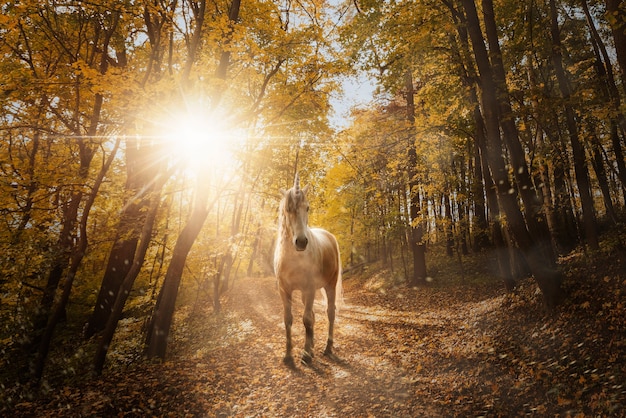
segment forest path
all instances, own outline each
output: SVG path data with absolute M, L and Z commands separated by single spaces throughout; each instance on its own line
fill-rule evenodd
M 10 406 L 0 404 L 0 415 L 17 417 L 46 416 L 71 417 L 93 416 L 240 417 L 331 417 L 550 416 L 622 416 L 626 403 L 626 306 L 622 297 L 626 292 L 625 275 L 604 269 L 600 272 L 578 269 L 575 276 L 586 280 L 569 279 L 569 299 L 556 313 L 546 315 L 535 283 L 524 279 L 514 294 L 506 294 L 495 282 L 457 284 L 438 281 L 417 289 L 388 286 L 391 281 L 383 272 L 366 278 L 352 277 L 344 281 L 345 304 L 338 313 L 335 335 L 335 352 L 339 361 L 322 356 L 328 325 L 322 302 L 315 304 L 317 322 L 315 327 L 316 357 L 310 367 L 298 364 L 295 371 L 283 365 L 285 339 L 280 298 L 274 277 L 238 279 L 223 297 L 222 314 L 214 314 L 209 295 L 198 293 L 196 303 L 177 309 L 166 361 L 147 361 L 141 357 L 141 342 L 140 321 L 132 321 L 113 343 L 111 360 L 103 375 L 96 377 L 66 369 L 65 378 L 42 382 L 38 398 L 17 388 L 0 387 L 14 395 Z M 301 355 L 304 342 L 301 302 L 294 302 L 294 356 Z M 68 362 L 89 361 L 89 352 L 68 354 Z
M 335 360 L 323 356 L 328 323 L 321 297 L 315 304 L 315 357 L 311 366 L 298 365 L 294 371 L 282 364 L 285 342 L 282 307 L 275 279 L 271 277 L 238 279 L 224 297 L 221 314 L 216 314 L 201 294 L 197 304 L 177 310 L 166 362 L 135 362 L 126 367 L 115 365 L 100 377 L 78 380 L 63 387 L 53 387 L 43 398 L 18 403 L 12 414 L 16 416 L 129 416 L 256 417 L 421 417 L 494 415 L 510 409 L 509 396 L 514 378 L 493 363 L 495 356 L 489 333 L 485 332 L 484 316 L 497 316 L 504 297 L 496 286 L 457 286 L 410 289 L 405 287 L 387 288 L 388 279 L 376 275 L 366 281 L 354 278 L 344 281 L 345 304 L 338 313 L 335 331 Z M 294 296 L 294 356 L 301 356 L 304 344 L 303 307 L 297 292 Z
M 474 377 L 480 373 L 480 363 L 475 360 L 476 351 L 488 350 L 472 327 L 472 319 L 486 309 L 496 309 L 498 304 L 488 295 L 439 292 L 428 289 L 397 289 L 388 293 L 379 288 L 375 278 L 366 284 L 353 284 L 349 279 L 345 284 L 345 304 L 339 310 L 335 336 L 335 352 L 339 359 L 330 359 L 322 355 L 327 336 L 328 322 L 321 296 L 315 304 L 315 359 L 311 366 L 298 365 L 295 371 L 282 365 L 285 343 L 282 306 L 274 278 L 246 278 L 236 282 L 223 306 L 222 319 L 206 337 L 204 346 L 198 341 L 179 341 L 179 349 L 189 352 L 182 357 L 194 357 L 208 361 L 197 365 L 199 369 L 218 374 L 217 388 L 211 388 L 205 401 L 207 416 L 297 416 L 318 417 L 341 416 L 442 416 L 450 413 L 450 393 L 461 392 L 471 384 L 463 380 L 463 374 L 468 373 Z M 304 344 L 304 328 L 301 321 L 303 308 L 297 292 L 294 296 L 294 356 L 300 357 Z

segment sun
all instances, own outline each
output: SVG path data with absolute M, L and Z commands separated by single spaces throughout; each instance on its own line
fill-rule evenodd
M 242 138 L 240 132 L 232 127 L 227 125 L 226 118 L 208 115 L 202 112 L 187 109 L 179 112 L 174 112 L 169 115 L 167 123 L 163 123 L 162 126 L 167 126 L 165 137 L 169 151 L 176 164 L 181 165 L 184 169 L 196 172 L 206 169 L 231 167 L 236 164 L 236 150 L 242 143 Z

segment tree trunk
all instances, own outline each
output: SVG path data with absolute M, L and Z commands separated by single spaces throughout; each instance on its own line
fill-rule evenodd
M 563 252 L 559 240 L 559 231 L 557 227 L 557 222 L 554 209 L 553 196 L 551 188 L 551 181 L 549 173 L 548 159 L 545 157 L 548 153 L 544 139 L 544 130 L 540 121 L 542 120 L 540 106 L 535 93 L 531 93 L 531 105 L 533 113 L 533 117 L 537 122 L 535 125 L 534 146 L 537 151 L 537 168 L 534 172 L 535 183 L 540 201 L 543 202 L 542 208 L 551 239 L 554 253 L 557 255 Z M 537 86 L 533 64 L 532 57 L 529 53 L 527 57 L 527 76 L 531 92 L 537 92 Z
M 409 284 L 414 286 L 426 284 L 426 276 L 425 243 L 423 242 L 424 228 L 420 213 L 419 184 L 417 177 L 417 151 L 416 151 L 414 130 L 415 116 L 414 92 L 412 75 L 409 69 L 405 74 L 405 82 L 407 109 L 407 120 L 409 124 L 408 165 L 408 179 L 410 201 L 409 202 L 410 225 L 409 244 L 413 257 L 413 274 Z
M 603 199 L 607 217 L 613 224 L 615 226 L 617 226 L 618 220 L 616 212 L 614 208 L 611 196 L 610 188 L 604 165 L 601 147 L 598 138 L 594 136 L 592 147 L 593 156 L 592 163 L 597 180 L 603 196 Z M 589 129 L 595 129 L 592 125 Z
M 596 58 L 596 63 L 595 68 L 601 82 L 604 99 L 607 105 L 611 110 L 609 117 L 611 128 L 611 136 L 618 177 L 622 184 L 622 188 L 626 188 L 626 162 L 624 159 L 622 147 L 619 136 L 620 132 L 622 137 L 626 136 L 626 119 L 621 108 L 621 98 L 617 87 L 609 54 L 601 36 L 596 29 L 594 21 L 588 8 L 586 0 L 582 0 L 582 5 L 592 37 L 592 44 Z M 625 42 L 626 42 L 626 36 L 622 34 Z M 626 30 L 626 24 L 623 29 Z
M 487 135 L 487 157 L 489 165 L 498 193 L 500 207 L 506 215 L 507 222 L 516 242 L 526 257 L 537 282 L 542 291 L 546 305 L 551 308 L 557 305 L 562 298 L 561 281 L 560 273 L 556 269 L 552 252 L 543 245 L 541 236 L 534 237 L 528 229 L 517 201 L 517 190 L 512 186 L 508 177 L 508 171 L 503 156 L 503 149 L 500 134 L 500 123 L 498 113 L 499 108 L 496 84 L 481 30 L 476 8 L 473 0 L 461 0 L 466 13 L 468 30 L 480 76 L 482 91 L 481 101 Z
M 181 232 L 175 244 L 170 262 L 165 277 L 149 326 L 146 341 L 146 353 L 149 358 L 156 357 L 164 359 L 179 286 L 188 254 L 204 223 L 209 212 L 207 205 L 208 191 L 204 183 L 198 186 L 198 192 L 193 210 L 187 223 Z
M 605 0 L 607 14 L 606 18 L 609 23 L 614 39 L 614 43 L 617 59 L 621 72 L 622 86 L 626 92 L 626 5 L 624 4 L 624 0 Z
M 111 250 L 94 308 L 85 328 L 84 335 L 86 339 L 103 330 L 106 325 L 123 281 L 133 267 L 136 249 L 146 217 L 146 211 L 149 205 L 150 195 L 155 187 L 155 181 L 163 164 L 156 163 L 161 160 L 157 152 L 158 147 L 140 139 L 127 140 L 126 153 L 127 179 L 126 186 L 127 200 L 121 214 L 115 241 Z
M 497 273 L 504 282 L 507 291 L 513 291 L 515 287 L 515 282 L 513 278 L 509 255 L 510 251 L 509 244 L 504 238 L 503 229 L 500 218 L 500 209 L 497 194 L 497 190 L 493 180 L 489 166 L 485 120 L 481 111 L 476 85 L 478 78 L 471 57 L 468 36 L 467 25 L 459 19 L 456 19 L 456 27 L 460 43 L 459 60 L 461 64 L 460 73 L 469 94 L 469 100 L 473 107 L 474 133 L 474 144 L 476 164 L 476 171 L 480 170 L 482 174 L 481 179 L 484 183 L 484 189 L 487 205 L 486 219 L 492 240 L 497 267 Z
M 460 246 L 461 251 L 463 255 L 468 255 L 469 251 L 468 249 L 467 240 L 469 237 L 469 221 L 467 199 L 467 188 L 465 182 L 466 176 L 464 160 L 459 162 L 459 174 L 458 178 L 460 179 L 457 186 L 457 198 L 456 198 L 458 217 L 457 229 L 458 235 L 456 239 Z M 454 161 L 453 163 L 453 170 L 454 168 Z
M 479 146 L 475 138 L 472 145 L 474 164 L 472 187 L 472 201 L 474 204 L 474 231 L 473 251 L 478 252 L 489 246 L 488 229 L 488 224 L 486 212 L 485 199 L 484 177 L 481 163 Z
M 499 275 L 504 284 L 507 291 L 511 292 L 515 289 L 516 283 L 513 277 L 509 254 L 511 250 L 510 243 L 506 240 L 501 219 L 496 187 L 491 176 L 488 164 L 484 121 L 480 110 L 477 96 L 473 85 L 471 91 L 471 96 L 475 104 L 473 114 L 476 126 L 475 131 L 476 140 L 480 155 L 480 159 L 485 185 L 487 204 L 489 211 L 489 216 L 491 239 L 493 243 L 498 270 Z
M 578 136 L 578 127 L 573 107 L 569 102 L 571 95 L 569 81 L 562 63 L 562 47 L 559 33 L 557 12 L 555 0 L 550 0 L 551 29 L 552 43 L 553 48 L 552 55 L 552 59 L 555 69 L 556 76 L 561 94 L 564 100 L 566 124 L 572 149 L 574 164 L 574 169 L 580 197 L 582 209 L 586 243 L 594 250 L 599 248 L 597 232 L 595 211 L 593 203 L 593 198 L 591 194 L 591 186 L 587 169 L 587 163 L 584 148 Z
M 453 256 L 454 246 L 455 245 L 453 233 L 453 222 L 451 209 L 450 198 L 447 189 L 444 195 L 444 229 L 446 244 L 446 254 L 449 258 Z
M 502 57 L 492 0 L 482 0 L 484 20 L 489 47 L 489 55 L 496 92 L 499 114 L 497 113 L 504 140 L 509 154 L 515 181 L 519 195 L 522 199 L 525 222 L 530 233 L 535 241 L 535 245 L 541 246 L 549 255 L 552 260 L 556 262 L 556 256 L 553 252 L 548 228 L 543 213 L 542 203 L 539 199 L 530 174 L 524 151 L 519 138 L 519 134 L 515 120 L 514 113 L 511 106 Z
M 159 179 L 160 185 L 151 197 L 152 201 L 149 209 L 139 238 L 140 244 L 138 248 L 137 253 L 133 260 L 132 266 L 125 276 L 117 292 L 116 297 L 109 314 L 93 360 L 94 369 L 98 375 L 101 373 L 106 359 L 107 352 L 122 314 L 124 306 L 129 295 L 136 278 L 139 274 L 149 247 L 156 217 L 160 203 L 160 190 L 163 184 L 163 178 Z
M 181 232 L 174 247 L 171 260 L 149 325 L 146 341 L 146 354 L 150 357 L 158 357 L 164 359 L 179 286 L 187 256 L 209 213 L 208 202 L 209 189 L 205 179 L 209 177 L 199 173 L 194 207 L 187 223 Z M 223 50 L 215 77 L 225 82 L 231 53 L 227 50 Z M 229 12 L 229 24 L 235 24 L 239 16 L 240 0 L 233 0 Z M 213 93 L 212 100 L 212 110 L 217 109 L 221 100 L 224 87 L 221 83 L 217 83 L 216 89 Z M 225 44 L 229 43 L 231 34 L 226 34 Z
M 56 326 L 63 316 L 67 305 L 73 284 L 74 279 L 88 247 L 87 222 L 89 214 L 105 176 L 114 159 L 120 144 L 122 138 L 118 138 L 111 153 L 102 167 L 96 179 L 83 209 L 80 222 L 80 229 L 79 240 L 72 253 L 69 267 L 64 281 L 62 293 L 58 301 L 54 306 L 50 315 L 39 345 L 33 368 L 35 380 L 39 381 L 42 377 L 45 364 Z

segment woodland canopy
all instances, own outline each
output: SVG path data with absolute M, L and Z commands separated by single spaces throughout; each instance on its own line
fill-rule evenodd
M 504 294 L 530 276 L 541 295 L 541 311 L 553 314 L 572 300 L 568 256 L 584 254 L 589 263 L 610 258 L 622 267 L 626 250 L 626 3 L 621 0 L 414 0 L 410 1 L 344 0 L 24 0 L 3 2 L 0 8 L 0 378 L 3 387 L 59 380 L 135 361 L 123 352 L 165 360 L 177 311 L 209 306 L 217 314 L 238 279 L 271 276 L 279 191 L 291 186 L 295 174 L 310 185 L 311 224 L 323 226 L 338 237 L 346 276 L 363 276 L 376 265 L 394 286 L 427 287 L 447 277 L 431 268 L 433 260 L 447 260 L 464 284 L 489 278 Z M 366 76 L 377 89 L 370 102 L 346 110 L 345 79 Z M 77 360 L 70 370 L 59 358 L 68 349 Z M 478 272 L 467 267 L 478 257 L 487 260 Z M 624 302 L 611 305 L 614 315 L 624 312 Z M 14 394 L 0 397 L 7 406 L 17 402 Z M 618 292 L 624 291 L 625 276 L 618 277 Z M 121 341 L 115 333 L 133 336 Z

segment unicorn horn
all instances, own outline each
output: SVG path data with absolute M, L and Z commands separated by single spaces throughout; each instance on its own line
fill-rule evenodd
M 297 172 L 295 175 L 294 183 L 294 187 L 296 191 L 300 190 L 300 184 L 299 175 Z

